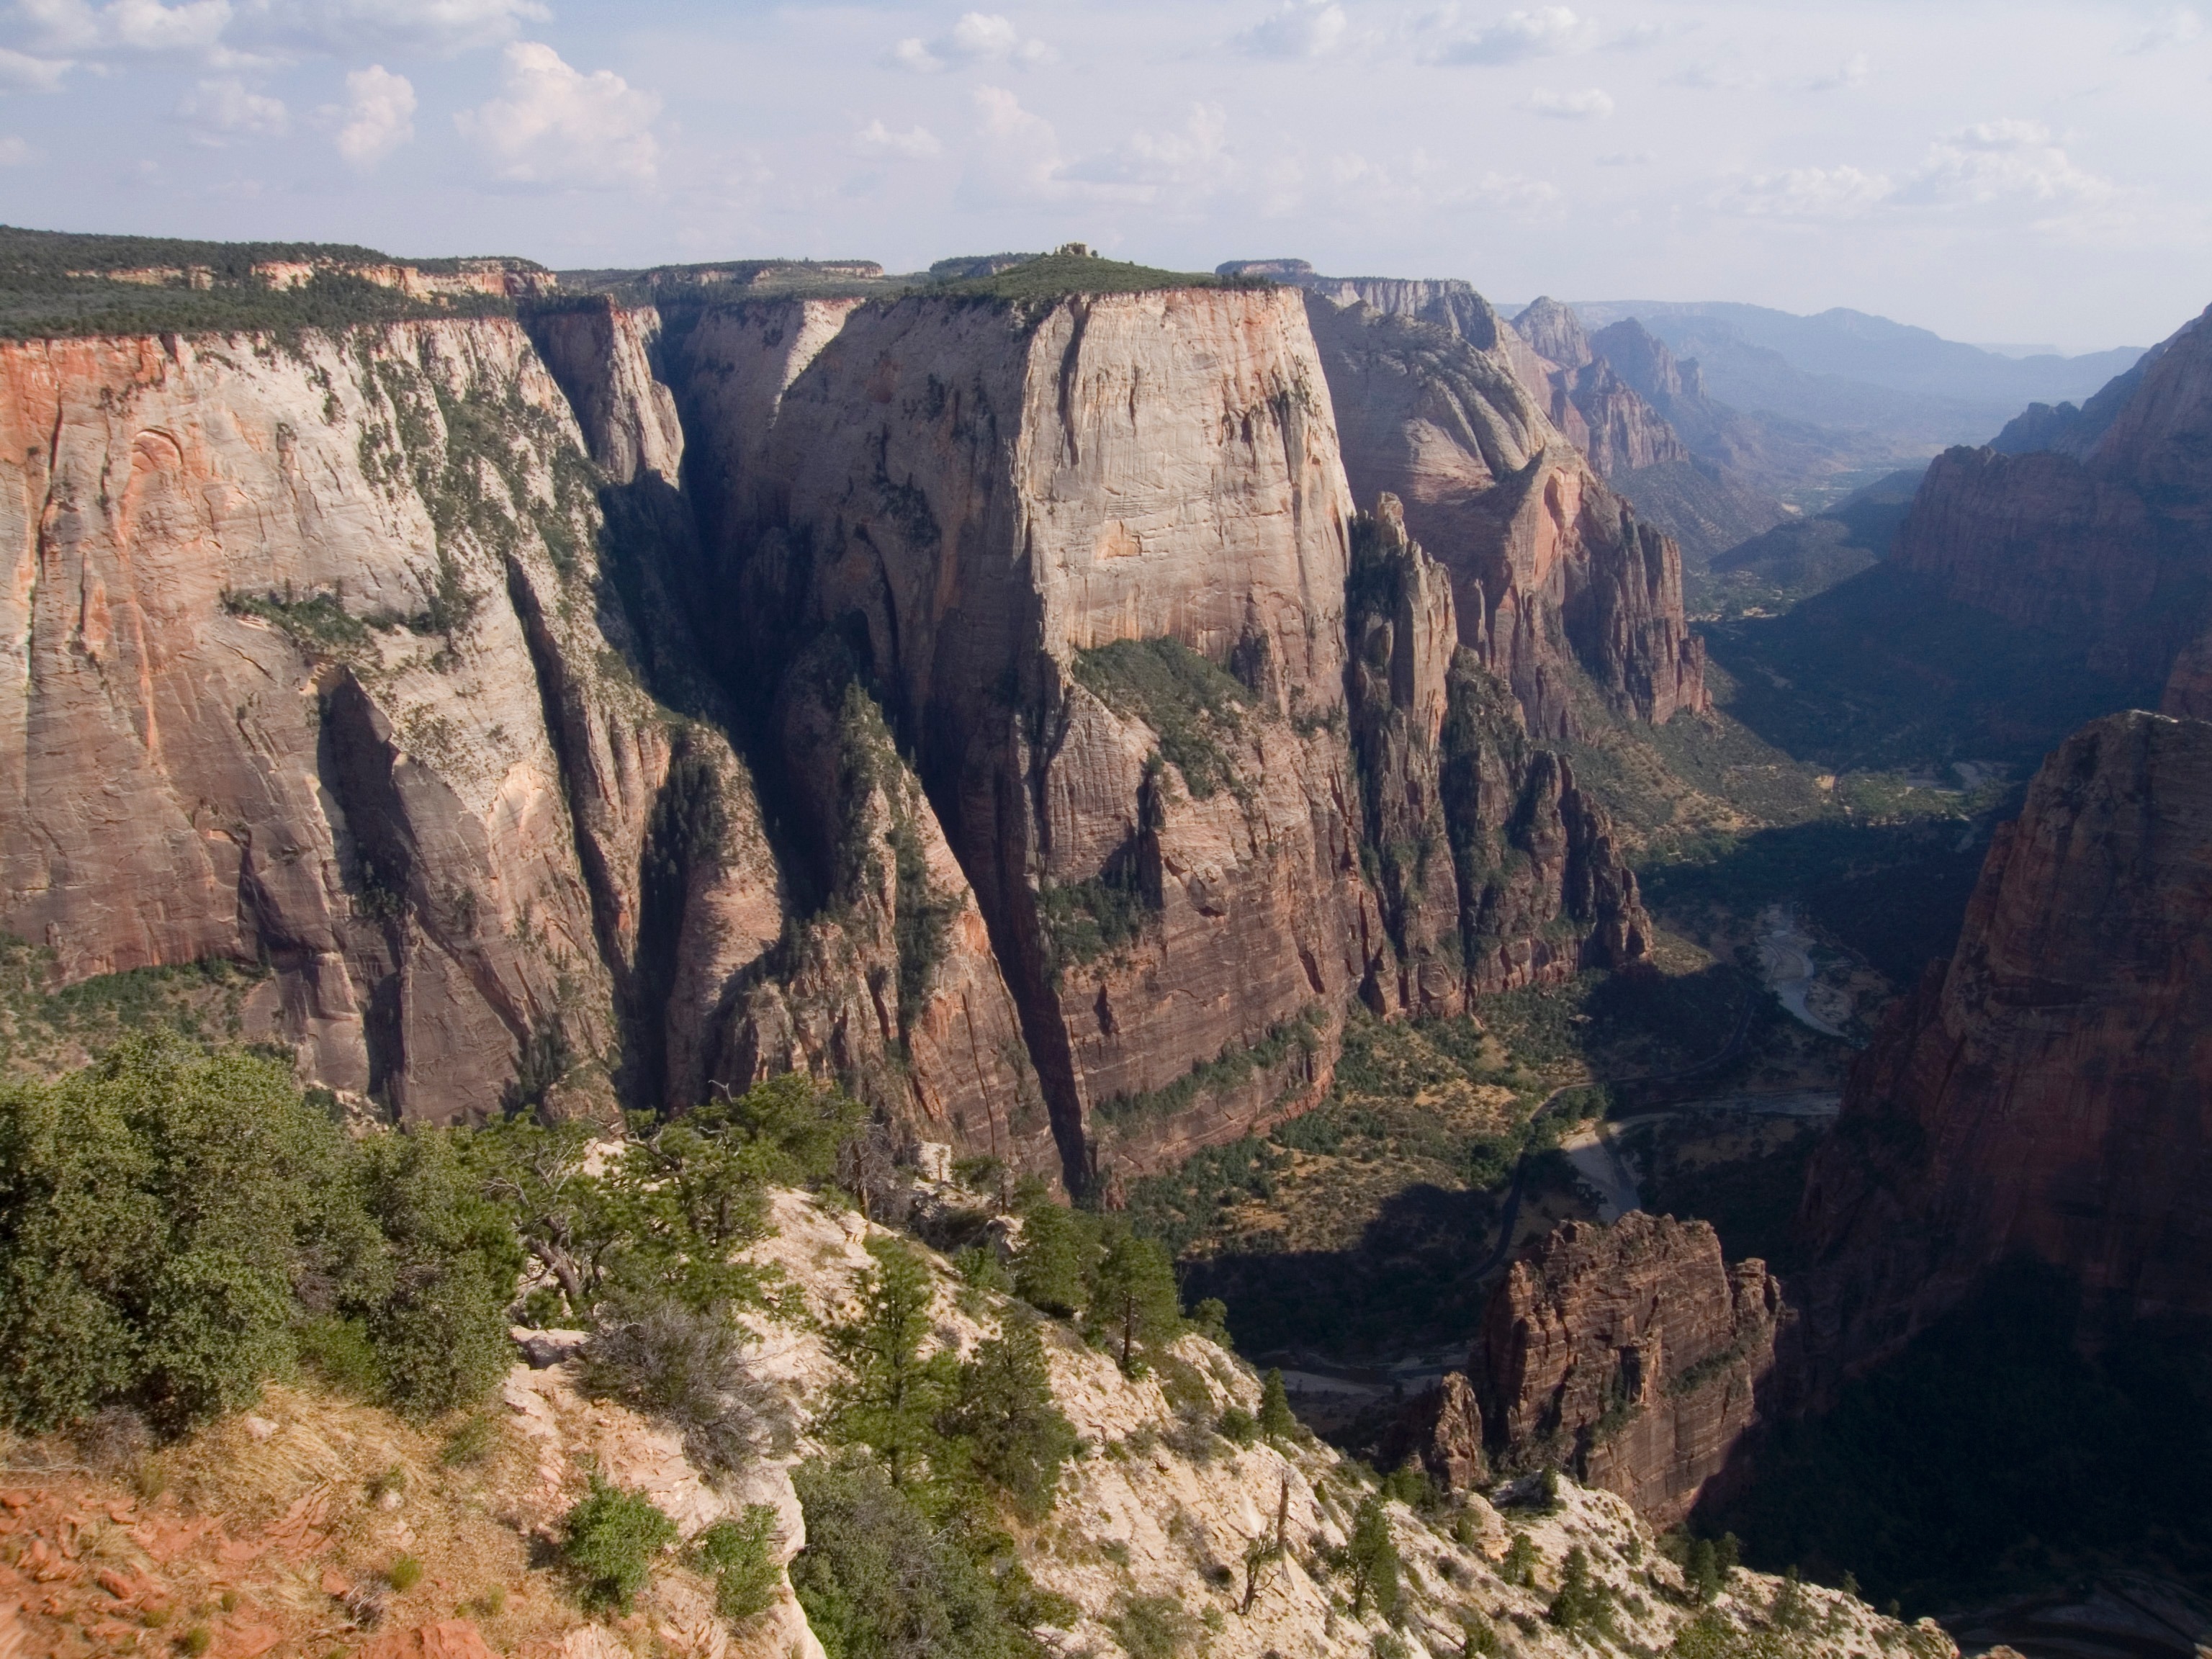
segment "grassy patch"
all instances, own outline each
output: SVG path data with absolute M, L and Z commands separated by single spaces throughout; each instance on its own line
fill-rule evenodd
M 1237 734 L 1253 696 L 1243 684 L 1209 659 L 1170 638 L 1118 641 L 1078 653 L 1073 668 L 1075 678 L 1118 714 L 1143 721 L 1158 734 L 1160 756 L 1176 768 L 1193 798 L 1204 799 L 1236 780 L 1235 765 L 1226 745 Z

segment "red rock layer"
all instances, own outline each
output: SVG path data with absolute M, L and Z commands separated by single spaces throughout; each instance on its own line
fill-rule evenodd
M 1954 956 L 1895 1008 L 1852 1072 L 1838 1131 L 1814 1158 L 1799 1222 L 1816 1265 L 1807 1280 L 1809 1350 L 1828 1375 L 1881 1358 L 1959 1301 L 1987 1268 L 2020 1253 L 2075 1274 L 2093 1304 L 2122 1314 L 2212 1314 L 2212 724 L 2133 712 L 2091 722 L 2051 756 L 2032 784 L 2022 815 L 1994 839 Z
M 1893 547 L 1892 557 L 1941 581 L 1951 597 L 2027 627 L 2078 638 L 2090 668 L 2118 677 L 2164 678 L 2180 651 L 2212 623 L 2212 310 L 2166 341 L 2086 453 L 1953 449 L 1933 462 Z
M 1772 1366 L 1777 1326 L 1784 1316 L 1779 1284 L 1756 1259 L 1728 1267 L 1711 1225 L 1632 1212 L 1612 1225 L 1564 1223 L 1514 1267 L 1491 1300 L 1469 1367 L 1493 1459 L 1507 1469 L 1566 1467 L 1587 1483 L 1616 1492 L 1657 1525 L 1683 1519 L 1758 1417 L 1755 1387 Z

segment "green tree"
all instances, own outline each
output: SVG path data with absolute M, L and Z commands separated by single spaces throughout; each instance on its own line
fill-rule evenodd
M 1088 1230 L 1073 1212 L 1039 1193 L 1031 1194 L 1021 1207 L 1022 1233 L 1014 1258 L 1015 1293 L 1041 1310 L 1058 1317 L 1072 1317 L 1084 1306 L 1085 1277 L 1095 1252 Z
M 1561 1585 L 1547 1608 L 1547 1617 L 1553 1625 L 1565 1630 L 1602 1629 L 1610 1618 L 1611 1599 L 1606 1587 L 1591 1573 L 1587 1549 L 1578 1544 L 1570 1549 L 1563 1564 Z
M 852 1375 L 834 1410 L 836 1430 L 842 1438 L 871 1447 L 882 1456 L 891 1485 L 903 1486 L 921 1474 L 937 1437 L 934 1420 L 945 1402 L 953 1365 L 944 1352 L 923 1358 L 920 1347 L 929 1334 L 933 1285 L 927 1266 L 913 1250 L 897 1241 L 874 1238 L 866 1247 L 877 1264 L 862 1280 L 859 1316 L 832 1331 L 833 1344 Z
M 1182 1326 L 1178 1289 L 1166 1251 L 1156 1242 L 1123 1231 L 1113 1240 L 1092 1272 L 1088 1316 L 1117 1347 L 1119 1361 L 1125 1371 L 1133 1365 L 1137 1344 L 1171 1340 Z
M 173 1036 L 126 1039 L 100 1062 L 52 1083 L 16 1082 L 0 1087 L 0 1405 L 16 1426 L 34 1431 L 84 1418 L 107 1404 L 131 1404 L 171 1429 L 250 1400 L 260 1380 L 291 1359 L 294 1279 L 317 1267 L 331 1280 L 350 1279 L 376 1251 L 375 1236 L 356 1204 L 343 1138 L 327 1118 L 308 1108 L 276 1065 L 235 1054 L 206 1057 Z
M 388 1267 L 378 1273 L 377 1295 L 349 1297 L 382 1362 L 387 1397 L 405 1413 L 419 1418 L 435 1415 L 480 1398 L 505 1371 L 510 1358 L 506 1310 L 524 1261 L 512 1230 L 500 1212 L 481 1197 L 449 1134 L 412 1131 L 374 1138 L 359 1146 L 365 1205 L 388 1244 Z
M 1395 1610 L 1398 1599 L 1401 1562 L 1382 1500 L 1375 1493 L 1364 1496 L 1355 1514 L 1352 1532 L 1340 1555 L 1341 1568 L 1351 1579 L 1353 1615 L 1361 1614 L 1370 1600 L 1387 1615 Z
M 757 1169 L 769 1180 L 784 1185 L 816 1186 L 835 1175 L 839 1151 L 866 1121 L 868 1109 L 842 1090 L 794 1071 L 764 1079 L 739 1097 L 696 1109 L 688 1121 L 727 1125 L 760 1149 Z
M 1516 1533 L 1501 1563 L 1500 1576 L 1507 1584 L 1526 1588 L 1534 1586 L 1538 1554 L 1533 1541 L 1526 1533 Z
M 1259 1429 L 1271 1441 L 1279 1442 L 1295 1437 L 1298 1425 L 1289 1401 L 1282 1373 L 1279 1368 L 1270 1368 L 1263 1378 L 1262 1395 L 1258 1414 Z
M 1038 1333 L 1029 1319 L 1009 1312 L 1002 1321 L 1001 1334 L 980 1345 L 974 1358 L 961 1365 L 943 1425 L 945 1432 L 963 1441 L 972 1466 L 998 1486 L 1027 1519 L 1037 1520 L 1051 1510 L 1062 1467 L 1073 1452 L 1077 1437 L 1053 1401 L 1049 1370 Z
M 1811 1609 L 1802 1583 L 1798 1568 L 1793 1565 L 1786 1568 L 1771 1601 L 1769 1617 L 1775 1629 L 1788 1632 L 1801 1632 L 1809 1627 L 1812 1621 Z

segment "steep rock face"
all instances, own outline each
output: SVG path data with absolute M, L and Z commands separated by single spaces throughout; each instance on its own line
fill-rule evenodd
M 1480 1407 L 1465 1374 L 1453 1370 L 1408 1403 L 1384 1437 L 1378 1451 L 1378 1466 L 1389 1471 L 1414 1462 L 1447 1490 L 1456 1492 L 1474 1491 L 1486 1483 L 1490 1476 Z
M 998 1158 L 1017 1170 L 1056 1175 L 1059 1161 L 1043 1101 L 1024 1053 L 1018 1017 L 969 885 L 876 705 L 830 651 L 816 654 L 787 684 L 779 712 L 780 737 L 793 776 L 805 782 L 799 804 L 805 834 L 833 854 L 830 898 L 799 932 L 777 975 L 754 976 L 724 1027 L 722 1073 L 743 1086 L 777 1070 L 809 1070 L 854 1079 L 863 1097 L 884 1108 L 902 1134 Z
M 1441 787 L 1439 742 L 1449 706 L 1451 664 L 1459 647 L 1449 578 L 1406 534 L 1401 503 L 1385 494 L 1372 517 L 1355 520 L 1346 604 L 1351 732 L 1363 787 L 1364 829 L 1401 976 L 1395 1000 L 1423 1012 L 1456 1012 L 1463 999 L 1460 901 Z
M 1772 1365 L 1777 1328 L 1784 1316 L 1779 1285 L 1756 1259 L 1728 1267 L 1711 1225 L 1632 1212 L 1612 1225 L 1564 1223 L 1511 1270 L 1491 1301 L 1469 1366 L 1492 1455 L 1507 1468 L 1565 1465 L 1589 1485 L 1620 1493 L 1640 1514 L 1662 1527 L 1683 1519 L 1757 1417 L 1754 1387 Z
M 2172 718 L 2212 720 L 2212 635 L 2206 635 L 2185 646 L 2176 660 L 2163 692 L 2160 712 Z
M 659 314 L 652 309 L 626 309 L 602 301 L 570 309 L 539 313 L 531 320 L 533 343 L 566 395 L 594 459 L 613 483 L 627 485 L 648 471 L 672 485 L 680 480 L 684 435 L 672 393 L 653 366 L 661 332 Z
M 1389 492 L 1401 499 L 1408 529 L 1451 574 L 1462 641 L 1510 684 L 1537 735 L 1553 738 L 1573 730 L 1571 676 L 1583 672 L 1624 714 L 1662 723 L 1678 708 L 1706 708 L 1702 647 L 1683 620 L 1679 552 L 1663 535 L 1639 521 L 1595 474 L 1587 459 L 1563 440 L 1510 372 L 1468 342 L 1437 327 L 1314 298 L 1308 307 L 1343 435 L 1346 471 L 1363 499 Z
M 1814 1157 L 1798 1223 L 1815 1262 L 1807 1279 L 1809 1346 L 1832 1373 L 1882 1358 L 1960 1299 L 1987 1268 L 2021 1253 L 2076 1275 L 2093 1309 L 2125 1315 L 2212 1314 L 2212 1026 L 2203 1018 L 2212 971 L 2212 725 L 2134 712 L 2092 721 L 2052 754 L 2033 782 L 2021 817 L 1995 837 L 1954 956 L 1893 1010 L 1852 1072 L 1837 1134 Z
M 1690 451 L 1661 415 L 1595 351 L 1578 318 L 1570 308 L 1546 297 L 1534 301 L 1514 319 L 1513 326 L 1548 368 L 1542 381 L 1529 389 L 1540 398 L 1547 398 L 1552 422 L 1583 449 L 1601 477 L 1614 481 L 1637 470 L 1689 461 Z
M 1339 1010 L 1389 947 L 1358 867 L 1357 795 L 1343 737 L 1346 492 L 1324 384 L 1293 295 L 1183 291 L 1065 301 L 1037 315 L 920 300 L 860 310 L 783 393 L 764 453 L 776 490 L 750 528 L 743 576 L 754 615 L 792 636 L 829 630 L 847 641 L 900 734 L 975 896 L 1022 1013 L 1023 1031 L 1071 1171 L 1109 1163 L 1160 1159 L 1307 1101 L 1326 1082 Z M 1217 1060 L 1223 1085 L 1197 1100 L 1159 1092 Z
M 721 938 L 695 961 L 744 957 L 777 931 L 775 883 L 746 854 L 758 823 L 741 769 L 714 733 L 672 725 L 631 673 L 629 620 L 591 605 L 599 521 L 580 437 L 560 392 L 514 324 L 483 320 L 409 325 L 277 347 L 261 338 L 58 340 L 0 348 L 0 419 L 11 429 L 4 537 L 15 547 L 13 692 L 1 704 L 0 861 L 6 926 L 52 948 L 64 978 L 211 957 L 266 962 L 276 972 L 249 1012 L 250 1030 L 295 1046 L 308 1076 L 430 1120 L 484 1115 L 517 1082 L 534 1095 L 568 1063 L 624 1044 L 626 1066 L 656 1072 L 667 1022 L 686 1015 L 659 996 L 671 939 L 645 892 L 653 814 L 672 765 L 686 754 L 730 783 L 724 840 L 689 860 Z
M 2092 670 L 2116 676 L 2160 678 L 2212 618 L 2212 312 L 2207 312 L 2106 391 L 2133 380 L 2124 398 L 2093 398 L 2099 414 L 2075 434 L 2054 429 L 2045 434 L 2062 447 L 2022 453 L 1952 449 L 1932 463 L 1891 556 L 1942 581 L 1950 596 L 2021 625 L 2078 638 Z

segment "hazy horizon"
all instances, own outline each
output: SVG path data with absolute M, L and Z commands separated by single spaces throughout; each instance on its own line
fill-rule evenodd
M 2191 7 L 2126 0 L 1772 8 L 1657 0 L 1607 8 L 1263 0 L 1108 6 L 1077 0 L 984 11 L 916 4 L 711 6 L 680 0 L 610 8 L 516 0 L 18 0 L 0 15 L 0 221 L 58 229 L 367 243 L 401 254 L 508 252 L 567 268 L 766 256 L 863 257 L 908 270 L 944 256 L 1086 240 L 1112 256 L 1194 270 L 1235 258 L 1303 257 L 1326 271 L 1462 277 L 1492 297 L 1615 294 L 1650 301 L 1736 301 L 1804 314 L 1845 306 L 1969 342 L 2050 342 L 2069 354 L 2161 339 L 2212 300 L 2212 33 Z

